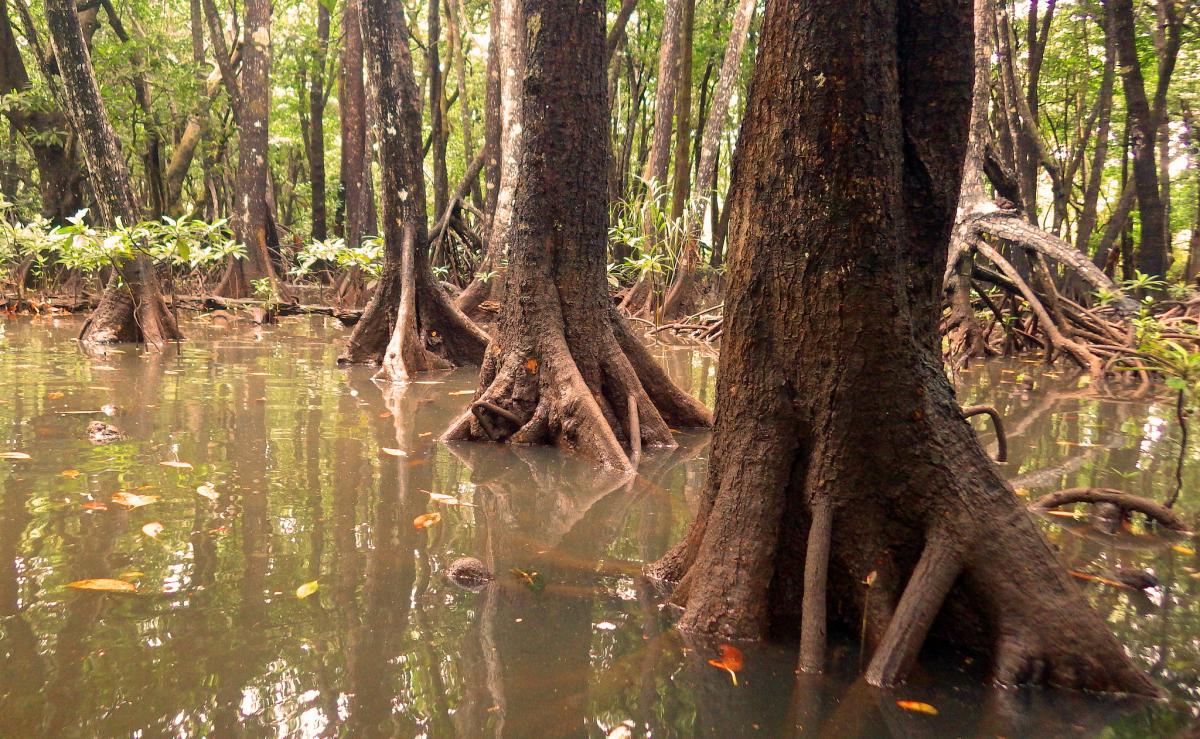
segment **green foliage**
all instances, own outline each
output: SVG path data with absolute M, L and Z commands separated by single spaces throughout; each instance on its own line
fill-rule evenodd
M 383 242 L 378 236 L 368 236 L 359 247 L 348 246 L 342 237 L 334 237 L 322 241 L 314 240 L 302 247 L 296 254 L 298 264 L 291 272 L 299 277 L 309 276 L 322 265 L 335 266 L 340 269 L 356 267 L 372 278 L 378 278 L 381 272 L 383 263 Z

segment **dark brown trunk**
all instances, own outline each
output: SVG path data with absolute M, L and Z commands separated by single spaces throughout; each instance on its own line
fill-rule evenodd
M 972 82 L 971 6 L 958 0 L 880 0 L 865 8 L 838 0 L 771 0 L 734 167 L 728 295 L 717 395 L 717 419 L 707 487 L 696 519 L 684 540 L 652 569 L 678 585 L 672 599 L 684 607 L 680 628 L 724 638 L 761 638 L 800 622 L 802 670 L 822 669 L 827 617 L 866 635 L 867 682 L 890 686 L 906 677 L 928 635 L 991 655 L 995 680 L 1005 684 L 1033 681 L 1105 691 L 1156 693 L 1087 602 L 984 451 L 960 411 L 940 359 L 941 286 L 968 137 Z
M 1136 45 L 1136 33 L 1132 0 L 1110 0 L 1113 19 L 1111 26 L 1120 63 L 1122 81 L 1130 123 L 1130 137 L 1133 161 L 1133 177 L 1136 188 L 1140 218 L 1140 241 L 1137 251 L 1137 269 L 1143 273 L 1161 279 L 1166 273 L 1168 262 L 1165 215 L 1158 180 L 1156 143 L 1157 125 L 1147 96 Z
M 442 72 L 440 60 L 440 12 L 441 0 L 428 0 L 428 35 L 427 39 L 428 59 L 429 107 L 433 161 L 434 212 L 438 217 L 446 210 L 449 194 L 449 189 L 446 158 L 446 142 L 444 76 Z
M 127 169 L 101 97 L 74 3 L 70 0 L 49 0 L 45 5 L 47 23 L 71 122 L 86 163 L 100 220 L 111 227 L 118 222 L 132 224 L 138 221 L 138 208 Z M 152 348 L 181 338 L 172 314 L 167 310 L 153 266 L 148 256 L 139 252 L 138 257 L 118 263 L 119 283 L 115 274 L 103 298 L 82 329 L 80 338 L 83 343 L 141 342 Z
M 311 221 L 311 235 L 314 240 L 323 241 L 327 236 L 327 224 L 324 115 L 326 100 L 326 67 L 330 28 L 330 13 L 324 2 L 317 1 L 317 46 L 313 53 L 311 83 L 309 90 L 309 131 L 307 151 L 308 156 L 312 206 Z
M 421 151 L 419 92 L 414 80 L 408 28 L 402 11 L 387 0 L 363 0 L 362 25 L 374 109 L 378 115 L 385 262 L 378 286 L 352 333 L 341 362 L 381 364 L 380 379 L 406 383 L 412 373 L 480 361 L 488 337 L 456 309 L 434 279 L 427 261 L 428 228 Z
M 608 468 L 629 469 L 641 446 L 674 446 L 669 426 L 707 424 L 708 410 L 674 386 L 610 306 L 605 272 L 608 213 L 606 178 L 608 148 L 603 16 L 601 0 L 565 3 L 548 0 L 521 0 L 522 35 L 529 42 L 520 98 L 522 130 L 512 220 L 507 232 L 508 286 L 500 312 L 498 332 L 485 357 L 475 401 L 444 435 L 447 440 L 487 440 L 514 443 L 552 443 Z

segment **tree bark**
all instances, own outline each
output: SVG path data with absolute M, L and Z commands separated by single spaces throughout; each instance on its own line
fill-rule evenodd
M 254 282 L 266 279 L 271 290 L 279 294 L 279 284 L 268 246 L 269 228 L 273 227 L 268 199 L 269 179 L 269 115 L 271 95 L 270 77 L 271 59 L 271 0 L 248 0 L 245 4 L 244 35 L 240 83 L 235 86 L 237 119 L 239 135 L 238 157 L 232 225 L 235 236 L 247 249 L 243 259 L 231 259 L 216 293 L 224 297 L 242 298 L 252 294 Z M 213 48 L 220 60 L 221 48 Z
M 374 107 L 379 117 L 378 136 L 380 154 L 385 261 L 379 284 L 350 337 L 340 362 L 381 364 L 378 378 L 403 384 L 413 373 L 481 360 L 488 337 L 453 306 L 430 272 L 427 255 L 428 233 L 424 179 L 421 164 L 421 119 L 418 90 L 413 74 L 408 28 L 402 11 L 387 0 L 364 0 L 362 4 L 362 26 Z
M 487 350 L 474 403 L 445 433 L 445 440 L 487 440 L 511 443 L 550 443 L 579 454 L 604 468 L 631 469 L 630 455 L 639 446 L 674 446 L 669 426 L 706 425 L 708 410 L 674 386 L 611 307 L 606 284 L 608 120 L 604 58 L 603 4 L 598 0 L 568 3 L 551 0 L 521 0 L 521 35 L 528 41 L 527 57 L 520 95 L 522 131 L 512 217 L 505 248 L 509 258 L 509 275 L 496 338 Z M 630 439 L 629 429 L 638 431 L 638 440 Z
M 695 20 L 695 0 L 680 0 L 683 2 L 676 102 L 676 125 L 671 210 L 671 219 L 676 220 L 682 217 L 687 204 L 690 181 L 690 160 L 689 149 L 691 134 L 691 95 L 693 64 L 693 40 Z
M 50 0 L 44 4 L 52 47 L 61 77 L 68 113 L 86 163 L 99 216 L 103 223 L 113 226 L 120 222 L 130 226 L 138 221 L 138 209 L 129 174 L 101 97 L 74 3 L 70 0 Z M 100 303 L 81 329 L 80 340 L 85 343 L 141 342 L 152 348 L 162 347 L 166 342 L 182 338 L 171 313 L 167 310 L 152 263 L 147 255 L 139 251 L 135 257 L 116 264 L 116 272 Z
M 326 100 L 326 68 L 330 30 L 330 13 L 324 2 L 317 1 L 317 45 L 313 53 L 311 81 L 308 93 L 309 118 L 307 156 L 308 154 L 312 205 L 311 220 L 312 224 L 311 235 L 313 240 L 322 241 L 327 238 L 327 224 L 324 115 Z
M 1169 259 L 1164 208 L 1158 181 L 1156 148 L 1157 124 L 1149 103 L 1136 46 L 1136 34 L 1132 0 L 1110 0 L 1113 17 L 1112 30 L 1119 60 L 1126 105 L 1130 119 L 1131 142 L 1133 153 L 1133 178 L 1136 186 L 1141 225 L 1139 246 L 1137 252 L 1137 269 L 1143 273 L 1160 279 L 1165 276 Z
M 830 529 L 824 593 L 827 615 L 867 634 L 867 682 L 888 686 L 903 679 L 928 636 L 991 655 L 993 676 L 1002 684 L 1036 681 L 1094 690 L 1156 694 L 1070 578 L 963 418 L 940 359 L 941 286 L 967 143 L 973 78 L 970 5 L 956 0 L 881 0 L 864 7 L 839 0 L 771 0 L 735 163 L 729 277 L 713 448 L 705 496 L 686 538 L 652 568 L 655 575 L 679 582 L 671 599 L 684 607 L 680 628 L 725 639 L 761 638 L 798 622 L 817 585 L 803 578 L 814 519 Z
M 672 120 L 675 110 L 674 104 L 678 82 L 677 66 L 680 54 L 680 34 L 684 0 L 665 0 L 665 4 L 657 69 L 654 117 L 649 155 L 642 173 L 642 179 L 652 188 L 665 183 L 670 161 L 671 149 Z
M 441 66 L 439 45 L 441 33 L 440 14 L 441 0 L 428 0 L 428 36 L 426 41 L 428 54 L 429 111 L 430 116 L 433 163 L 434 213 L 440 215 L 445 211 L 448 200 L 449 190 L 446 157 L 446 142 L 444 78 Z
M 1090 253 L 1090 240 L 1096 225 L 1098 200 L 1107 161 L 1115 71 L 1116 53 L 1113 35 L 1109 29 L 1112 22 L 1111 6 L 1105 4 L 1103 21 L 1105 33 L 1105 62 L 1097 104 L 1101 110 L 1095 137 L 1095 145 L 1091 166 L 1083 196 L 1083 205 L 1076 228 L 1076 248 L 1085 255 Z

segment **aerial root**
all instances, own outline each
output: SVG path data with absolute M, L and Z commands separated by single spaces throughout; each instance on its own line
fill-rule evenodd
M 1029 505 L 1029 509 L 1036 512 L 1043 512 L 1069 504 L 1080 503 L 1096 504 L 1105 503 L 1116 505 L 1124 511 L 1135 511 L 1147 516 L 1169 530 L 1179 533 L 1190 534 L 1190 528 L 1180 516 L 1160 503 L 1143 497 L 1131 495 L 1115 489 L 1082 487 L 1065 489 L 1042 496 Z
M 935 535 L 927 540 L 925 547 L 866 671 L 865 676 L 868 683 L 877 687 L 890 687 L 902 681 L 915 661 L 922 645 L 950 589 L 961 570 L 962 565 L 958 553 L 942 539 Z
M 1037 655 L 1030 649 L 1027 639 L 1015 634 L 1005 634 L 999 638 L 995 647 L 995 654 L 993 662 L 993 682 L 1001 686 L 1014 686 L 1026 684 L 1042 684 L 1046 677 L 1046 661 Z
M 1004 427 L 1000 414 L 994 407 L 985 405 L 977 405 L 963 408 L 962 413 L 964 418 L 968 418 L 982 414 L 987 415 L 992 421 L 997 441 L 997 453 L 995 462 L 1007 462 L 1007 441 Z
M 832 504 L 823 497 L 813 502 L 811 509 L 812 518 L 808 535 L 804 575 L 799 670 L 806 673 L 820 673 L 824 666 L 826 642 L 826 594 L 832 531 Z

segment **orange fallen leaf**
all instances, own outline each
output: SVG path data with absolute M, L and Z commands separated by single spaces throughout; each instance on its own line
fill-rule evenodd
M 67 469 L 60 472 L 60 476 L 71 478 L 75 478 L 80 476 L 81 472 L 77 470 L 73 469 Z
M 940 713 L 937 708 L 927 703 L 917 701 L 901 700 L 897 700 L 896 705 L 905 710 L 935 716 Z
M 64 397 L 64 392 L 51 392 L 46 395 L 47 400 L 55 400 L 60 399 Z
M 721 644 L 719 648 L 721 659 L 709 659 L 708 664 L 717 668 L 722 669 L 728 672 L 734 685 L 738 685 L 736 674 L 743 667 L 744 661 L 743 653 L 737 648 L 728 644 Z
M 1078 579 L 1096 582 L 1120 588 L 1128 589 L 1130 587 L 1121 582 L 1108 578 L 1074 570 L 1068 570 L 1069 575 Z
M 102 502 L 93 500 L 84 503 L 82 506 L 85 510 L 105 511 L 109 509 L 106 504 Z
M 32 458 L 29 454 L 22 452 L 2 452 L 0 455 L 0 460 L 29 460 Z
M 1195 549 L 1186 545 L 1178 544 L 1171 547 L 1175 552 L 1182 554 L 1186 556 L 1192 556 L 1196 554 Z
M 112 502 L 131 508 L 135 508 L 151 504 L 158 500 L 158 496 L 145 495 L 123 492 L 117 492 L 112 497 Z
M 104 578 L 88 579 L 80 580 L 68 583 L 66 587 L 83 590 L 90 590 L 108 592 L 136 592 L 137 588 L 134 584 L 120 580 Z
M 379 418 L 390 418 L 392 414 L 388 411 L 383 411 L 379 413 Z
M 164 528 L 163 524 L 156 522 L 152 522 L 144 525 L 141 530 L 147 536 L 153 538 L 157 537 L 159 533 L 161 533 Z
M 437 512 L 432 512 L 430 513 L 422 514 L 414 519 L 413 524 L 414 528 L 419 529 L 426 529 L 440 522 L 441 518 L 441 514 Z
M 162 466 L 178 469 L 193 469 L 193 465 L 187 462 L 175 461 L 164 461 L 159 463 Z

